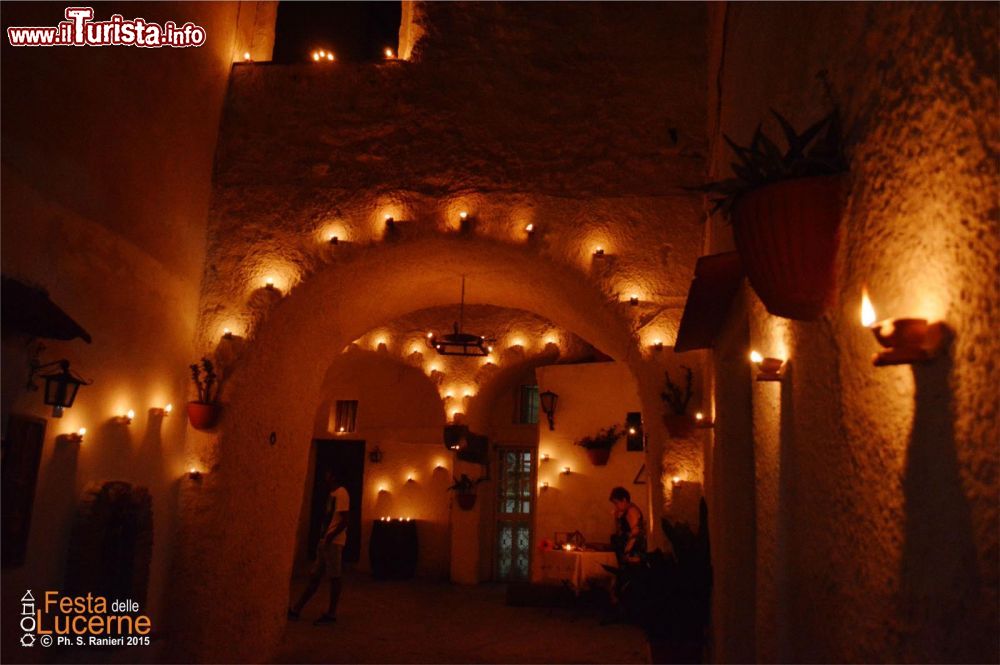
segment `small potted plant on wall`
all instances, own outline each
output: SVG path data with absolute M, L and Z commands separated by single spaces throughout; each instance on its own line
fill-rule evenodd
M 664 416 L 664 422 L 672 438 L 685 438 L 691 436 L 694 431 L 695 423 L 693 419 L 687 415 L 687 409 L 693 394 L 693 371 L 688 366 L 681 366 L 685 374 L 684 384 L 683 388 L 672 381 L 669 371 L 665 372 L 666 385 L 665 390 L 661 393 L 661 397 L 668 410 Z
M 199 363 L 193 363 L 190 367 L 193 382 L 197 391 L 197 400 L 187 403 L 187 412 L 192 427 L 199 430 L 206 430 L 214 427 L 218 420 L 222 408 L 218 401 L 221 386 L 221 382 L 210 359 L 203 357 Z
M 476 486 L 486 479 L 482 477 L 474 481 L 463 473 L 460 478 L 454 478 L 455 482 L 447 490 L 455 492 L 456 499 L 460 509 L 467 511 L 474 508 L 476 501 Z
M 602 466 L 607 464 L 610 456 L 611 449 L 616 442 L 621 438 L 623 432 L 617 424 L 601 430 L 595 435 L 584 437 L 575 443 L 584 448 L 592 464 Z
M 841 212 L 841 174 L 848 170 L 842 148 L 839 115 L 835 110 L 800 133 L 780 114 L 771 110 L 784 134 L 788 146 L 784 154 L 758 127 L 749 145 L 744 147 L 723 135 L 738 160 L 730 165 L 735 177 L 695 188 L 714 196 L 713 213 L 720 210 L 732 223 L 735 244 L 752 287 L 771 314 L 798 320 L 815 320 L 833 303 L 836 282 L 835 261 L 838 247 Z

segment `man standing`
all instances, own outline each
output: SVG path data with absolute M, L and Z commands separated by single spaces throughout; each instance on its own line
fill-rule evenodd
M 314 625 L 330 624 L 336 622 L 336 612 L 342 586 L 342 554 L 346 542 L 350 500 L 347 490 L 342 486 L 334 471 L 327 470 L 324 477 L 327 487 L 332 488 L 328 496 L 326 510 L 326 526 L 317 546 L 316 557 L 307 586 L 296 603 L 288 609 L 288 619 L 297 620 L 304 606 L 316 591 L 324 577 L 329 577 L 330 591 L 328 610 L 314 622 Z

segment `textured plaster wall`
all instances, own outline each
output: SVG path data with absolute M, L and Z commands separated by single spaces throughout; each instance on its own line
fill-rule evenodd
M 3 411 L 48 418 L 25 566 L 3 572 L 4 615 L 9 617 L 25 589 L 61 589 L 72 519 L 83 488 L 96 481 L 123 480 L 149 487 L 153 498 L 154 525 L 151 585 L 144 611 L 151 614 L 155 631 L 166 628 L 164 597 L 182 472 L 188 361 L 192 361 L 216 136 L 233 53 L 239 3 L 108 3 L 95 6 L 99 19 L 115 13 L 157 21 L 193 21 L 208 30 L 207 45 L 192 49 L 84 48 L 11 48 L 4 39 L 2 62 L 2 258 L 4 274 L 47 288 L 53 299 L 93 335 L 93 343 L 45 341 L 44 361 L 65 357 L 92 385 L 81 389 L 75 405 L 60 420 L 51 419 L 39 393 L 24 393 L 27 357 L 22 338 L 4 337 Z M 56 25 L 66 4 L 20 3 L 3 7 L 3 25 Z M 84 426 L 89 430 L 82 445 L 57 444 L 55 437 Z M 130 427 L 113 424 L 113 417 L 132 407 L 136 419 Z M 8 639 L 12 622 L 4 622 L 4 652 L 12 658 L 16 647 Z M 161 419 L 149 410 L 172 402 L 175 415 Z M 150 659 L 157 649 L 146 649 L 134 659 Z
M 799 323 L 770 317 L 748 289 L 733 314 L 745 313 L 749 334 L 726 333 L 716 352 L 718 426 L 713 451 L 713 545 L 719 585 L 716 590 L 716 658 L 723 661 L 944 662 L 995 662 L 998 658 L 998 395 L 994 373 L 1000 348 L 995 337 L 1000 310 L 997 279 L 1000 251 L 997 205 L 997 6 L 966 4 L 731 4 L 713 22 L 721 67 L 711 74 L 712 103 L 712 171 L 723 174 L 726 162 L 719 131 L 744 141 L 773 105 L 800 126 L 824 112 L 823 90 L 814 75 L 825 68 L 846 120 L 850 164 L 839 260 L 838 303 L 819 322 Z M 878 345 L 859 322 L 860 294 L 866 284 L 880 317 L 915 316 L 946 320 L 956 333 L 948 353 L 927 366 L 874 368 L 870 361 Z M 739 385 L 749 379 L 745 353 L 752 347 L 790 360 L 789 372 L 782 384 Z M 713 249 L 730 245 L 725 226 L 712 224 Z M 745 438 L 747 420 L 752 420 L 752 441 Z
M 208 659 L 259 655 L 275 642 L 284 624 L 280 600 L 285 595 L 307 458 L 301 444 L 312 430 L 312 408 L 334 354 L 362 334 L 415 310 L 455 303 L 459 275 L 469 275 L 467 302 L 533 311 L 631 367 L 645 410 L 655 412 L 668 350 L 656 355 L 650 347 L 656 338 L 671 346 L 701 236 L 698 199 L 678 188 L 703 168 L 704 7 L 686 3 L 629 7 L 443 3 L 411 7 L 423 33 L 409 61 L 362 66 L 237 66 L 227 103 L 217 161 L 199 335 L 204 348 L 215 347 L 224 326 L 242 338 L 225 399 L 229 404 L 217 438 L 191 439 L 191 454 L 212 471 L 188 507 L 175 588 L 211 611 L 181 628 L 184 653 Z M 661 421 L 650 418 L 650 474 L 657 479 L 673 453 Z M 241 566 L 205 578 L 201 571 L 221 552 L 242 552 Z M 225 654 L 211 636 L 235 630 L 247 638 Z M 469 211 L 472 229 L 458 232 L 458 214 Z M 656 510 L 663 508 L 663 486 L 653 483 Z M 398 221 L 396 234 L 385 235 L 386 214 Z M 633 292 L 642 300 L 637 308 L 626 302 Z M 211 602 L 218 596 L 232 599 L 227 607 Z M 606 250 L 602 260 L 591 256 L 598 246 Z M 243 582 L 249 573 L 257 582 L 250 589 Z M 277 291 L 261 288 L 269 276 Z
M 550 430 L 543 418 L 539 428 L 537 483 L 549 482 L 549 487 L 537 491 L 535 527 L 535 546 L 544 538 L 553 539 L 555 532 L 580 531 L 589 542 L 608 543 L 614 530 L 613 509 L 608 499 L 611 489 L 620 485 L 629 491 L 634 502 L 642 508 L 647 520 L 647 484 L 633 484 L 647 458 L 642 451 L 628 452 L 624 438 L 613 446 L 608 464 L 603 467 L 591 464 L 583 447 L 575 446 L 576 441 L 612 425 L 624 426 L 627 412 L 642 411 L 633 376 L 623 363 L 593 363 L 595 364 L 540 367 L 537 372 L 540 391 L 550 390 L 559 395 L 554 430 Z M 532 579 L 541 579 L 541 558 L 533 551 Z M 570 474 L 563 473 L 564 467 L 570 467 Z

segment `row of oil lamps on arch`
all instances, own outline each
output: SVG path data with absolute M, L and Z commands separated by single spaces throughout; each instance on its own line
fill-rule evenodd
M 276 285 L 273 277 L 269 276 L 264 279 L 263 288 L 270 291 L 281 291 Z M 593 259 L 602 259 L 607 257 L 605 249 L 602 245 L 597 245 L 592 252 Z M 392 214 L 384 214 L 386 230 L 391 231 L 397 222 Z M 627 301 L 630 306 L 638 306 L 641 301 L 640 295 L 633 292 L 628 295 Z M 335 233 L 330 233 L 327 237 L 328 244 L 336 246 L 340 244 L 340 236 Z M 535 229 L 535 223 L 528 223 L 522 228 L 529 238 L 533 236 Z M 470 221 L 470 213 L 464 210 L 458 214 L 460 224 L 464 224 Z M 652 346 L 662 348 L 662 342 L 656 341 Z M 225 334 L 229 338 L 233 337 L 231 332 L 227 328 Z

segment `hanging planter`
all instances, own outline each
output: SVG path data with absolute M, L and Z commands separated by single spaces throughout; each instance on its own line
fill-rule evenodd
M 777 182 L 744 194 L 734 207 L 732 219 L 735 244 L 752 287 L 771 314 L 797 320 L 815 320 L 834 303 L 836 280 L 835 262 L 839 243 L 841 180 L 840 176 L 818 176 Z
M 477 494 L 475 489 L 478 484 L 487 479 L 483 476 L 474 481 L 465 474 L 461 474 L 461 478 L 454 478 L 455 483 L 446 489 L 455 492 L 456 501 L 460 509 L 464 511 L 468 511 L 473 509 L 476 503 Z
M 204 356 L 199 363 L 190 364 L 192 380 L 196 388 L 198 399 L 187 404 L 187 411 L 190 423 L 196 430 L 206 430 L 216 426 L 223 407 L 218 401 L 222 382 L 212 361 Z
M 592 464 L 596 466 L 603 466 L 607 464 L 610 456 L 611 449 L 616 442 L 620 439 L 623 433 L 616 424 L 601 430 L 597 434 L 585 437 L 575 443 L 584 448 Z
M 672 438 L 688 438 L 694 433 L 695 427 L 695 423 L 693 419 L 685 414 L 666 413 L 663 419 L 669 433 Z
M 475 493 L 456 493 L 456 498 L 459 508 L 465 511 L 471 510 L 475 507 L 477 496 Z
M 192 427 L 198 430 L 207 430 L 212 428 L 216 425 L 221 414 L 222 408 L 220 404 L 214 403 L 189 402 L 187 405 L 187 414 Z
M 694 188 L 715 195 L 713 212 L 720 211 L 731 220 L 736 247 L 751 285 L 771 314 L 797 320 L 816 320 L 833 304 L 836 284 L 835 263 L 840 234 L 842 173 L 848 169 L 841 145 L 839 116 L 836 110 L 799 134 L 783 116 L 772 111 L 783 131 L 788 147 L 784 155 L 758 127 L 749 146 L 743 147 L 723 136 L 738 159 L 730 166 L 736 177 Z
M 596 466 L 606 466 L 610 457 L 611 448 L 591 448 L 586 450 L 586 452 L 591 463 Z
M 681 365 L 685 377 L 683 386 L 674 383 L 671 379 L 669 370 L 665 372 L 665 389 L 661 394 L 661 398 L 668 410 L 663 417 L 664 422 L 672 438 L 688 438 L 694 433 L 695 423 L 693 419 L 687 415 L 687 408 L 693 396 L 693 370 L 689 367 Z

